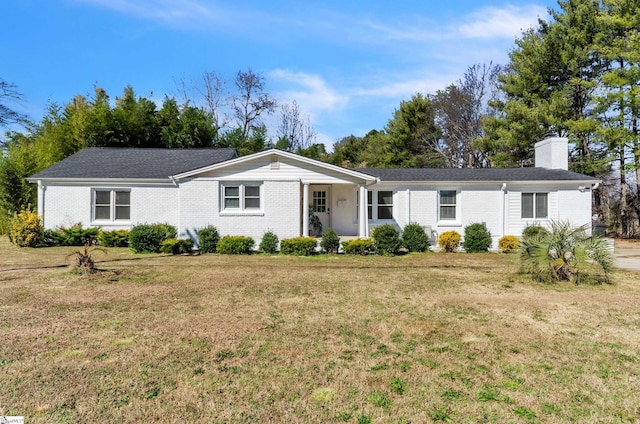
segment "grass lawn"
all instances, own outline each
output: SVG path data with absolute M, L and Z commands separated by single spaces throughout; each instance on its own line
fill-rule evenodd
M 550 422 L 640 422 L 640 273 L 617 271 L 611 286 L 546 285 L 535 283 L 517 274 L 516 256 L 499 254 L 413 254 L 394 258 L 376 257 L 320 256 L 308 258 L 258 255 L 243 257 L 212 255 L 192 256 L 134 255 L 124 248 L 95 253 L 101 272 L 91 277 L 76 275 L 65 268 L 65 257 L 73 248 L 17 249 L 1 238 L 0 253 L 0 415 L 23 415 L 26 423 L 91 423 L 202 422 L 215 423 L 268 422 L 311 423 L 340 422 L 362 423 L 489 422 L 501 423 Z

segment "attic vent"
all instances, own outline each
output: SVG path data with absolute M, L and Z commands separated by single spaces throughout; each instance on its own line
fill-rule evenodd
M 270 168 L 273 169 L 279 169 L 279 159 L 277 156 L 273 156 L 271 157 L 271 161 Z

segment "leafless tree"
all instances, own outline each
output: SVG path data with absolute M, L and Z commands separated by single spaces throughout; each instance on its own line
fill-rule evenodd
M 283 144 L 281 147 L 288 151 L 294 152 L 300 149 L 305 149 L 312 145 L 315 139 L 316 134 L 311 125 L 308 113 L 305 117 L 301 116 L 301 112 L 297 102 L 295 100 L 290 104 L 285 104 L 281 105 L 281 118 L 277 134 L 279 143 L 286 144 L 286 148 Z
M 264 81 L 263 77 L 255 73 L 249 68 L 246 72 L 242 71 L 238 71 L 235 82 L 237 93 L 232 96 L 232 101 L 234 113 L 238 126 L 241 130 L 243 139 L 247 140 L 249 136 L 251 129 L 256 128 L 262 124 L 262 116 L 270 114 L 274 112 L 277 106 L 277 101 L 264 91 Z
M 27 117 L 13 109 L 9 104 L 20 102 L 22 98 L 22 94 L 18 92 L 15 85 L 4 80 L 5 79 L 0 78 L 0 126 L 7 126 L 13 124 L 24 122 Z
M 503 67 L 491 64 L 487 65 L 474 65 L 469 67 L 462 78 L 455 83 L 437 92 L 433 99 L 436 112 L 436 120 L 443 132 L 442 138 L 438 142 L 438 150 L 446 157 L 450 167 L 485 167 L 489 166 L 488 158 L 478 149 L 474 148 L 474 141 L 484 135 L 483 121 L 485 117 L 494 113 L 490 105 L 490 100 L 494 99 L 498 92 L 496 86 L 497 76 Z
M 200 82 L 194 81 L 188 82 L 183 78 L 175 80 L 181 100 L 185 102 L 189 102 L 203 108 L 211 117 L 216 130 L 219 133 L 221 129 L 227 126 L 229 122 L 228 107 L 228 97 L 224 92 L 225 81 L 214 71 L 204 73 Z

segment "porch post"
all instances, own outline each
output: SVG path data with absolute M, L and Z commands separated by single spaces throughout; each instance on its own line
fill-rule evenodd
M 303 186 L 302 219 L 302 236 L 307 237 L 309 233 L 309 216 L 308 212 L 309 204 L 309 184 L 304 182 Z
M 367 190 L 365 186 L 361 185 L 359 189 L 359 193 L 360 197 L 358 216 L 359 228 L 358 236 L 361 238 L 367 238 L 367 225 L 368 221 L 367 212 Z

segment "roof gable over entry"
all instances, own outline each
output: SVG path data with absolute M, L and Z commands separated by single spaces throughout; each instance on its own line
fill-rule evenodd
M 195 177 L 213 177 L 221 179 L 245 180 L 257 178 L 262 179 L 295 180 L 305 183 L 344 183 L 371 184 L 378 181 L 378 177 L 351 169 L 344 168 L 320 161 L 277 149 L 270 149 L 264 151 L 215 164 L 199 169 L 176 175 L 176 179 Z

